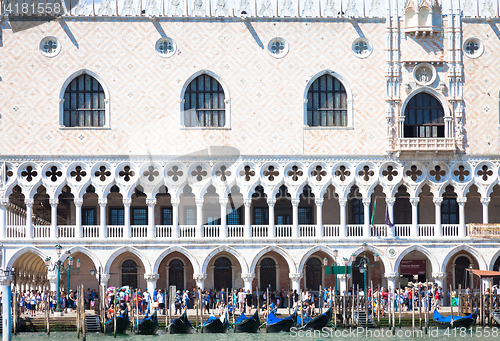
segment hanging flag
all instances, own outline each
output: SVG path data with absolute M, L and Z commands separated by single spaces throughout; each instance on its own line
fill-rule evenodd
M 372 210 L 371 223 L 372 226 L 376 225 L 374 224 L 375 218 L 375 214 L 376 202 L 376 198 L 375 196 Z
M 386 206 L 385 220 L 385 224 L 389 226 L 390 228 L 394 227 L 394 224 L 391 222 L 388 209 L 388 206 Z

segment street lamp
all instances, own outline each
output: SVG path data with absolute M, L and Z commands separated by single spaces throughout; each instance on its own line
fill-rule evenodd
M 68 265 L 64 265 L 64 263 L 61 259 L 62 250 L 62 246 L 58 243 L 55 247 L 58 256 L 58 260 L 52 264 L 51 257 L 45 257 L 45 263 L 48 271 L 55 271 L 57 268 L 57 305 L 55 311 L 60 313 L 62 311 L 60 301 L 60 279 L 61 273 L 68 272 L 68 293 L 69 295 L 70 279 L 70 275 L 71 271 L 78 272 L 81 264 L 79 258 L 76 263 L 77 270 L 73 267 L 73 263 L 74 257 L 70 256 L 71 252 L 66 250 L 66 255 L 68 255 Z
M 338 250 L 336 248 L 334 251 L 333 249 L 332 255 L 334 259 L 334 261 L 331 267 L 331 284 L 333 281 L 334 266 L 338 266 L 337 261 L 338 254 Z M 337 279 L 335 275 L 334 290 L 334 295 L 336 295 L 337 289 Z M 323 264 L 326 268 L 328 265 L 328 259 L 325 257 L 323 260 Z
M 473 294 L 473 281 L 474 279 L 472 269 L 473 271 L 473 267 L 472 263 L 469 264 L 470 280 L 470 293 Z
M 368 247 L 367 243 L 363 243 L 362 246 L 363 254 L 363 258 L 361 258 L 357 264 L 355 264 L 357 256 L 354 252 L 351 256 L 351 260 L 352 266 L 353 266 L 359 269 L 360 273 L 362 273 L 364 277 L 364 290 L 366 299 L 368 299 L 367 283 L 368 271 L 369 267 L 375 267 L 379 261 L 379 257 L 378 253 L 374 253 L 374 263 L 376 264 L 371 264 L 370 260 L 366 257 L 366 251 L 368 251 Z

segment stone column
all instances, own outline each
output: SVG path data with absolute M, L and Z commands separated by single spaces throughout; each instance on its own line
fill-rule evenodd
M 100 207 L 100 219 L 99 238 L 103 239 L 107 237 L 107 231 L 106 216 L 106 212 L 107 198 L 101 198 L 97 200 Z
M 324 237 L 324 233 L 322 217 L 322 206 L 324 202 L 324 198 L 315 198 L 316 210 L 316 218 L 317 216 L 316 225 L 316 238 L 320 238 Z
M 397 279 L 399 278 L 399 274 L 397 273 L 387 273 L 386 272 L 385 277 L 387 280 L 387 288 L 391 288 L 393 290 L 397 289 Z
M 396 199 L 397 198 L 391 197 L 385 199 L 387 207 L 388 215 L 390 222 L 394 225 L 391 227 L 387 226 L 387 235 L 390 239 L 395 237 L 394 214 L 394 206 Z
M 363 233 L 363 237 L 366 238 L 370 237 L 370 208 L 371 198 L 363 198 L 364 212 L 364 218 Z
M 251 216 L 250 209 L 252 200 L 250 199 L 244 199 L 244 239 L 248 239 L 252 237 Z
M 9 276 L 1 275 L 0 278 L 0 285 L 3 297 L 2 302 L 2 332 L 3 340 L 7 341 L 11 340 L 12 321 L 11 300 L 11 285 L 12 277 L 10 274 Z
M 444 292 L 448 292 L 445 290 L 447 289 L 443 287 L 443 282 L 446 276 L 446 273 L 442 272 L 436 272 L 432 273 L 432 278 L 433 276 L 434 280 L 438 286 L 442 287 Z
M 220 207 L 220 213 L 221 217 L 220 224 L 220 238 L 224 239 L 228 238 L 227 221 L 227 205 L 230 199 L 226 198 L 221 198 L 223 199 L 219 199 Z
M 76 198 L 75 200 L 74 198 L 75 212 L 75 239 L 81 239 L 83 235 L 82 226 L 82 217 L 81 215 L 82 211 L 83 199 L 81 198 Z
M 435 204 L 435 221 L 434 236 L 437 237 L 442 237 L 442 233 L 441 214 L 441 205 L 443 201 L 443 197 L 437 197 L 433 199 L 433 203 Z
M 173 198 L 171 199 L 172 209 L 172 225 L 171 229 L 172 238 L 175 239 L 179 238 L 179 212 L 180 198 Z
M 196 229 L 195 238 L 200 239 L 202 239 L 204 236 L 203 214 L 203 209 L 202 211 L 204 201 L 203 197 L 202 199 L 195 199 L 195 201 L 197 209 L 197 218 Z
M 465 204 L 468 198 L 464 197 L 460 197 L 456 199 L 459 207 L 459 218 L 458 237 L 461 238 L 465 238 L 466 234 L 465 228 Z
M 50 287 L 50 291 L 52 291 L 56 292 L 57 290 L 57 274 L 53 272 L 49 272 L 47 275 L 47 278 L 49 282 Z
M 156 283 L 159 277 L 159 274 L 145 274 L 144 277 L 145 281 L 146 279 L 148 291 L 150 292 L 151 296 L 151 298 L 156 287 Z
M 347 231 L 346 211 L 347 199 L 348 198 L 339 198 L 340 214 L 340 218 L 339 237 L 342 238 L 346 238 L 348 234 Z
M 59 202 L 60 201 L 56 198 L 57 199 L 49 199 L 49 203 L 51 207 L 51 221 L 50 234 L 50 238 L 58 238 L 57 221 L 57 206 Z
M 410 235 L 412 238 L 416 238 L 419 236 L 418 219 L 418 205 L 420 198 L 418 197 L 412 197 L 411 196 L 410 201 L 412 208 L 412 226 L 411 230 Z
M 275 221 L 274 208 L 276 203 L 276 199 L 267 199 L 268 207 L 268 224 L 269 222 L 268 230 L 268 237 L 271 238 L 275 238 L 276 236 Z
M 488 224 L 489 222 L 489 217 L 488 206 L 491 200 L 491 198 L 490 197 L 486 197 L 480 199 L 482 206 L 483 224 Z
M 132 201 L 131 197 L 122 199 L 122 200 L 124 207 L 124 219 L 123 236 L 126 240 L 127 239 L 131 238 L 131 228 L 130 213 L 130 209 Z
M 300 296 L 300 281 L 303 276 L 302 274 L 298 273 L 291 273 L 290 272 L 289 277 L 291 281 L 291 288 L 292 292 L 295 290 L 297 290 L 297 292 Z
M 104 272 L 101 276 L 101 285 L 105 288 L 107 288 L 109 279 L 110 279 L 110 275 L 108 274 L 104 274 Z
M 292 206 L 292 238 L 299 238 L 300 234 L 298 222 L 298 207 L 300 200 L 301 199 L 293 199 L 291 200 Z
M 29 199 L 25 199 L 26 211 L 26 238 L 28 239 L 32 239 L 33 237 L 33 222 L 32 224 L 33 218 L 33 211 L 34 199 L 32 198 L 27 198 Z
M 6 234 L 7 228 L 7 214 L 6 216 L 7 211 L 8 199 L 6 198 L 1 198 L 0 201 L 0 240 L 2 240 L 6 238 L 7 232 Z
M 207 276 L 206 274 L 198 274 L 193 276 L 194 280 L 195 278 L 196 283 L 196 287 L 202 290 L 203 292 L 204 288 L 204 283 Z
M 251 294 L 253 292 L 252 287 L 252 283 L 255 276 L 253 273 L 246 273 L 241 276 L 244 282 L 244 288 L 245 292 L 249 289 Z
M 348 283 L 346 287 L 346 275 L 344 274 L 338 274 L 337 277 L 337 287 L 341 295 L 343 295 L 345 291 L 349 290 L 348 289 Z M 349 283 L 350 274 L 347 274 L 347 283 L 348 281 Z M 332 283 L 332 287 L 334 286 Z
M 148 219 L 147 238 L 150 239 L 155 239 L 156 237 L 155 213 L 156 198 L 148 198 L 147 200 L 146 198 L 146 203 L 148 206 Z

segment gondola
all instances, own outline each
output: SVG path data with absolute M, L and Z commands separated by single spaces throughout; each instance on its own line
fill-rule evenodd
M 297 317 L 297 310 L 295 310 L 293 314 L 285 318 L 278 318 L 275 314 L 271 313 L 269 315 L 267 324 L 266 329 L 268 333 L 289 332 L 292 327 L 296 325 Z
M 245 314 L 241 314 L 239 318 L 236 321 L 234 325 L 234 329 L 235 333 L 257 333 L 260 325 L 260 322 L 258 313 L 258 309 L 252 317 L 246 317 Z
M 129 325 L 128 309 L 127 308 L 118 316 L 116 316 L 116 330 L 117 334 L 125 334 L 127 329 Z M 115 320 L 111 319 L 105 323 L 105 330 L 107 334 L 114 334 L 114 321 Z
M 157 316 L 157 310 L 155 310 L 153 314 L 149 317 L 147 316 L 144 318 L 139 320 L 136 324 L 134 328 L 137 334 L 144 335 L 154 335 L 158 331 L 159 327 Z
M 314 318 L 307 321 L 304 318 L 304 325 L 300 327 L 300 320 L 298 320 L 297 325 L 298 329 L 301 330 L 322 330 L 322 328 L 326 327 L 330 321 L 332 317 L 332 307 L 330 307 L 327 311 L 321 314 Z
M 223 314 L 220 318 L 216 318 L 213 314 L 207 319 L 203 325 L 202 332 L 205 333 L 225 333 L 229 327 L 229 324 L 227 314 L 227 308 Z
M 187 334 L 191 333 L 192 327 L 192 326 L 187 317 L 187 310 L 185 310 L 183 314 L 178 318 L 172 321 L 169 326 L 168 331 L 169 329 L 169 334 Z
M 445 317 L 440 314 L 437 310 L 434 310 L 433 317 L 434 323 L 437 327 L 441 329 L 452 328 L 459 328 L 463 327 L 467 328 L 471 326 L 475 321 L 477 317 L 477 307 L 472 314 L 465 316 L 453 316 L 453 322 L 451 316 L 447 316 Z

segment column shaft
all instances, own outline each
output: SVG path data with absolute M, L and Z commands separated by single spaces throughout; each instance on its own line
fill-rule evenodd
M 316 238 L 320 238 L 324 237 L 324 233 L 322 215 L 322 207 L 324 200 L 322 199 L 315 199 L 316 209 L 316 214 L 317 218 L 316 223 Z
M 82 226 L 82 219 L 81 215 L 82 211 L 83 199 L 79 198 L 75 199 L 74 198 L 75 212 L 75 238 L 77 239 L 81 239 L 83 235 Z
M 464 197 L 460 197 L 462 198 L 457 198 L 457 202 L 459 206 L 459 222 L 458 233 L 458 237 L 463 238 L 466 236 L 465 225 L 465 204 L 468 198 Z
M 171 232 L 172 234 L 172 238 L 175 239 L 179 238 L 179 211 L 180 199 L 176 198 L 175 199 L 171 199 L 172 207 L 172 228 Z
M 133 200 L 128 198 L 122 200 L 124 205 L 124 218 L 123 237 L 128 240 L 131 236 L 131 229 L 130 212 L 130 208 L 132 201 Z
M 298 222 L 298 211 L 299 199 L 292 199 L 292 238 L 299 238 L 300 234 Z
M 2 240 L 6 238 L 7 232 L 6 234 L 7 228 L 7 209 L 8 199 L 2 199 L 4 198 L 0 199 L 0 240 Z
M 386 198 L 387 211 L 389 220 L 392 224 L 392 226 L 387 226 L 387 236 L 392 239 L 395 235 L 394 215 L 394 204 L 396 199 L 394 198 Z
M 434 236 L 437 237 L 441 237 L 442 235 L 441 213 L 441 203 L 443 202 L 443 198 L 442 197 L 438 197 L 433 199 L 433 203 L 435 204 L 435 221 Z
M 197 208 L 197 218 L 196 229 L 195 238 L 200 239 L 204 237 L 203 212 L 203 205 L 204 199 L 195 199 L 196 204 Z
M 276 201 L 275 199 L 269 199 L 267 200 L 268 206 L 268 234 L 269 238 L 274 238 L 276 237 L 275 220 L 274 209 Z
M 364 218 L 363 233 L 363 237 L 367 239 L 370 235 L 370 208 L 371 198 L 363 198 L 364 212 Z
M 25 200 L 26 210 L 26 238 L 28 239 L 32 239 L 33 237 L 33 225 L 32 220 L 34 199 L 27 199 Z
M 412 226 L 411 230 L 410 235 L 412 238 L 416 238 L 419 236 L 418 221 L 418 207 L 419 199 L 418 197 L 414 197 L 409 199 L 412 207 Z
M 99 238 L 107 238 L 107 231 L 106 214 L 106 210 L 107 200 L 108 199 L 104 198 L 103 199 L 99 199 L 98 201 L 100 208 L 100 223 Z
M 490 202 L 491 198 L 489 197 L 485 197 L 487 198 L 481 198 L 482 208 L 483 224 L 488 224 L 489 222 L 489 217 L 488 206 Z
M 244 230 L 244 238 L 250 238 L 252 237 L 251 224 L 250 207 L 251 209 L 251 199 L 244 199 L 244 221 L 245 225 Z
M 147 199 L 146 202 L 148 206 L 148 223 L 147 234 L 147 238 L 152 239 L 156 238 L 155 214 L 154 208 L 155 210 L 156 199 Z
M 50 237 L 53 238 L 58 238 L 57 223 L 57 206 L 60 200 L 56 199 L 50 199 L 49 201 L 51 208 L 51 222 Z
M 222 198 L 224 199 L 219 199 L 220 207 L 220 213 L 221 217 L 220 224 L 220 237 L 225 239 L 228 237 L 227 228 L 227 205 L 229 200 L 226 198 Z
M 347 230 L 346 211 L 347 198 L 341 198 L 339 199 L 340 213 L 340 219 L 339 236 L 340 238 L 344 238 L 348 236 Z

